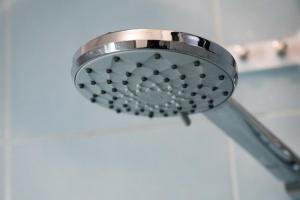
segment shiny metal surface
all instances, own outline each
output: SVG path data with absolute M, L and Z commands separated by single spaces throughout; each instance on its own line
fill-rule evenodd
M 235 100 L 231 99 L 218 108 L 204 114 L 206 117 L 215 124 L 244 148 L 262 164 L 274 175 L 280 180 L 289 183 L 300 181 L 300 160 L 287 146 L 276 137 L 264 126 L 257 120 L 239 104 Z
M 108 108 L 113 109 L 118 113 L 127 113 L 152 117 L 158 117 L 162 116 L 166 117 L 176 115 L 182 112 L 189 114 L 207 111 L 225 102 L 231 95 L 237 83 L 237 73 L 233 57 L 224 49 L 216 44 L 198 36 L 180 32 L 161 30 L 138 29 L 109 33 L 99 37 L 89 42 L 78 50 L 75 56 L 72 71 L 72 76 L 79 92 L 92 102 Z
M 297 183 L 289 183 L 285 185 L 286 190 L 290 196 L 293 200 L 300 200 L 300 182 L 295 182 Z
M 227 51 L 218 45 L 203 38 L 187 33 L 164 30 L 137 29 L 109 33 L 92 40 L 80 48 L 74 56 L 72 74 L 75 84 L 80 93 L 92 102 L 114 110 L 118 113 L 122 112 L 153 117 L 180 115 L 186 125 L 190 124 L 189 114 L 203 112 L 214 123 L 243 147 L 259 161 L 272 173 L 283 182 L 292 183 L 300 181 L 300 160 L 294 153 L 240 105 L 234 99 L 229 99 L 237 84 L 237 73 L 235 60 Z
M 144 48 L 151 49 L 163 49 L 172 50 L 186 54 L 200 57 L 208 59 L 217 65 L 231 75 L 236 76 L 235 66 L 236 64 L 234 59 L 229 52 L 222 47 L 213 42 L 199 36 L 187 33 L 168 30 L 142 29 L 134 29 L 132 30 L 127 30 L 107 33 L 90 41 L 78 49 L 74 56 L 72 72 L 72 77 L 74 77 L 78 69 L 84 63 L 99 56 L 120 51 Z

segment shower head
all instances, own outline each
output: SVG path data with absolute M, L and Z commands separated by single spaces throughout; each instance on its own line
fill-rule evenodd
M 92 102 L 114 110 L 118 113 L 127 113 L 152 117 L 166 117 L 180 114 L 186 124 L 190 124 L 189 114 L 210 111 L 205 113 L 206 117 L 242 146 L 278 178 L 286 183 L 289 188 L 296 188 L 300 191 L 300 186 L 294 187 L 294 183 L 300 183 L 300 159 L 284 144 L 240 105 L 235 101 L 229 98 L 232 94 L 237 83 L 237 73 L 235 60 L 225 49 L 214 43 L 201 37 L 186 33 L 166 30 L 137 29 L 108 33 L 90 41 L 79 49 L 75 55 L 73 61 L 72 76 L 76 86 L 80 93 Z M 221 109 L 215 109 L 215 107 L 222 105 Z M 290 193 L 294 193 L 292 189 Z
M 163 117 L 173 116 L 182 113 L 189 114 L 203 112 L 214 108 L 220 105 L 230 97 L 237 83 L 237 74 L 234 58 L 225 49 L 214 43 L 201 37 L 186 33 L 166 30 L 136 29 L 138 30 L 128 30 L 108 33 L 92 40 L 80 48 L 74 56 L 72 74 L 75 84 L 80 93 L 92 102 L 114 110 L 118 113 L 127 113 L 152 117 Z

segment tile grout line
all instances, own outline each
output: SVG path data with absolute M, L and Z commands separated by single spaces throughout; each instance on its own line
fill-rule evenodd
M 107 133 L 108 132 L 111 134 L 117 134 L 125 131 L 126 132 L 142 131 L 145 127 L 158 128 L 156 129 L 164 128 L 176 125 L 179 123 L 176 121 L 172 121 L 168 123 L 162 122 L 164 123 L 146 124 L 142 124 L 138 126 L 132 127 L 111 128 L 105 129 L 101 129 L 87 130 L 75 132 L 63 132 L 49 133 L 50 136 L 42 136 L 38 137 L 34 136 L 25 138 L 21 137 L 14 138 L 12 141 L 12 146 L 16 145 L 20 145 L 27 144 L 32 142 L 47 141 L 51 141 L 56 140 L 54 141 L 69 139 L 97 137 Z M 259 119 L 274 119 L 283 117 L 296 116 L 300 116 L 300 109 L 298 110 L 289 110 L 277 112 L 263 113 L 258 113 L 254 115 Z M 204 118 L 200 118 L 202 119 L 193 119 L 193 123 L 202 122 L 206 119 Z M 1 145 L 1 140 L 0 143 Z
M 4 28 L 5 32 L 4 37 L 5 42 L 4 45 L 4 77 L 4 126 L 4 142 L 3 140 L 4 148 L 4 181 L 5 183 L 4 200 L 12 200 L 11 187 L 11 157 L 12 149 L 11 126 L 11 84 L 10 80 L 11 78 L 10 74 L 11 60 L 11 37 L 10 33 L 11 31 L 10 22 L 11 0 L 3 0 L 5 12 L 4 19 Z M 228 138 L 228 155 L 229 163 L 230 179 L 231 183 L 233 200 L 239 200 L 239 188 L 237 176 L 237 171 L 235 147 L 233 141 Z M 220 4 L 219 0 L 213 0 L 213 14 L 215 19 L 214 22 L 215 35 L 218 41 L 222 42 L 221 37 L 222 39 L 221 26 Z
M 12 151 L 11 130 L 11 93 L 10 80 L 11 76 L 10 72 L 11 58 L 11 35 L 10 24 L 11 0 L 3 0 L 4 16 L 4 115 L 4 145 L 4 200 L 12 200 L 11 191 L 11 155 Z
M 19 145 L 26 144 L 32 142 L 49 141 L 53 140 L 58 141 L 69 139 L 77 139 L 97 137 L 102 135 L 111 134 L 121 134 L 125 132 L 131 132 L 129 133 L 142 131 L 149 128 L 154 129 L 165 129 L 171 126 L 176 127 L 178 124 L 181 128 L 184 124 L 172 122 L 174 123 L 169 123 L 161 122 L 161 123 L 154 125 L 150 124 L 146 124 L 134 126 L 130 128 L 130 127 L 125 128 L 123 127 L 111 129 L 99 129 L 87 131 L 83 131 L 66 133 L 55 133 L 50 134 L 50 137 L 44 137 L 20 138 L 14 138 L 13 143 L 13 145 Z M 201 120 L 201 121 L 205 120 L 205 118 Z
M 236 153 L 234 143 L 232 139 L 228 137 L 227 140 L 228 153 L 229 165 L 230 182 L 231 187 L 232 195 L 233 200 L 240 200 L 239 189 L 238 177 L 237 172 L 236 155 Z
M 259 113 L 255 114 L 256 117 L 262 119 L 275 119 L 279 118 L 290 117 L 299 116 L 300 114 L 300 109 L 290 109 L 288 110 L 274 111 L 262 113 Z
M 234 145 L 233 141 L 229 138 L 227 138 L 228 159 L 230 183 L 231 189 L 232 199 L 235 200 L 240 200 L 239 189 L 237 173 L 236 157 Z M 214 32 L 217 42 L 223 44 L 224 42 L 222 34 L 222 22 L 221 9 L 220 0 L 212 0 L 212 8 Z
M 213 23 L 214 34 L 217 41 L 217 42 L 222 43 L 223 43 L 222 30 L 222 25 L 221 14 L 220 1 L 218 0 L 212 0 L 212 7 Z

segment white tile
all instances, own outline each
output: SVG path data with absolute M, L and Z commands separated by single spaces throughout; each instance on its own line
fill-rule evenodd
M 110 133 L 103 133 L 96 137 L 87 137 L 83 139 L 74 139 L 44 141 L 20 144 L 13 149 L 13 188 L 14 198 L 23 200 L 40 199 L 46 200 L 51 199 L 61 200 L 66 199 L 80 200 L 87 198 L 91 200 L 105 199 L 109 200 L 130 199 L 173 199 L 177 200 L 194 199 L 231 200 L 226 141 L 225 136 L 212 125 L 207 122 L 204 118 L 200 118 L 191 128 L 184 127 L 180 124 L 158 129 L 147 129 L 134 132 Z
M 261 165 L 242 149 L 239 147 L 237 147 L 237 169 L 238 179 L 240 191 L 240 196 L 242 200 L 250 200 L 254 199 L 261 200 L 290 200 L 290 199 L 284 189 L 284 185 L 274 177 Z M 300 116 L 289 117 L 272 119 L 261 119 L 261 121 L 294 151 L 300 156 L 300 150 L 299 145 L 300 141 L 299 132 L 300 127 L 299 123 L 300 119 Z
M 12 17 L 12 38 L 13 42 L 12 67 L 12 103 L 13 131 L 14 135 L 27 137 L 53 133 L 82 131 L 98 129 L 128 127 L 144 123 L 152 123 L 147 119 L 123 115 L 118 115 L 108 110 L 92 105 L 76 92 L 70 73 L 72 57 L 78 47 L 92 38 L 104 33 L 121 29 L 136 28 L 162 28 L 187 31 L 212 38 L 211 1 L 201 1 L 193 0 L 188 3 L 180 1 L 140 1 L 136 0 L 124 1 L 120 0 L 104 1 L 59 1 L 21 0 L 14 2 Z
M 297 0 L 287 0 L 283 1 L 279 0 L 254 0 L 250 1 L 232 0 L 222 0 L 220 2 L 221 6 L 222 26 L 224 42 L 228 44 L 232 44 L 250 42 L 258 40 L 275 39 L 284 37 L 295 34 L 299 30 L 300 12 L 300 2 Z

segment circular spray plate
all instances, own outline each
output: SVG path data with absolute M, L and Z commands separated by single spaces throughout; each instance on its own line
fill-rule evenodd
M 234 84 L 231 77 L 222 69 L 207 60 L 184 54 L 166 50 L 148 49 L 139 49 L 113 53 L 96 58 L 82 65 L 76 74 L 75 79 L 75 84 L 80 93 L 90 100 L 91 102 L 114 110 L 118 113 L 127 113 L 152 117 L 166 116 L 172 116 L 182 112 L 189 114 L 194 113 L 203 112 L 213 108 L 224 102 L 230 96 L 234 89 Z
M 135 29 L 108 33 L 90 41 L 79 49 L 74 56 L 72 74 L 75 84 L 80 93 L 92 102 L 116 111 L 118 113 L 127 113 L 152 117 L 171 116 L 181 113 L 187 114 L 203 112 L 212 109 L 226 101 L 231 95 L 234 90 L 237 80 L 237 72 L 235 66 L 235 60 L 225 49 L 214 43 L 206 39 L 191 34 L 166 30 L 142 29 Z

